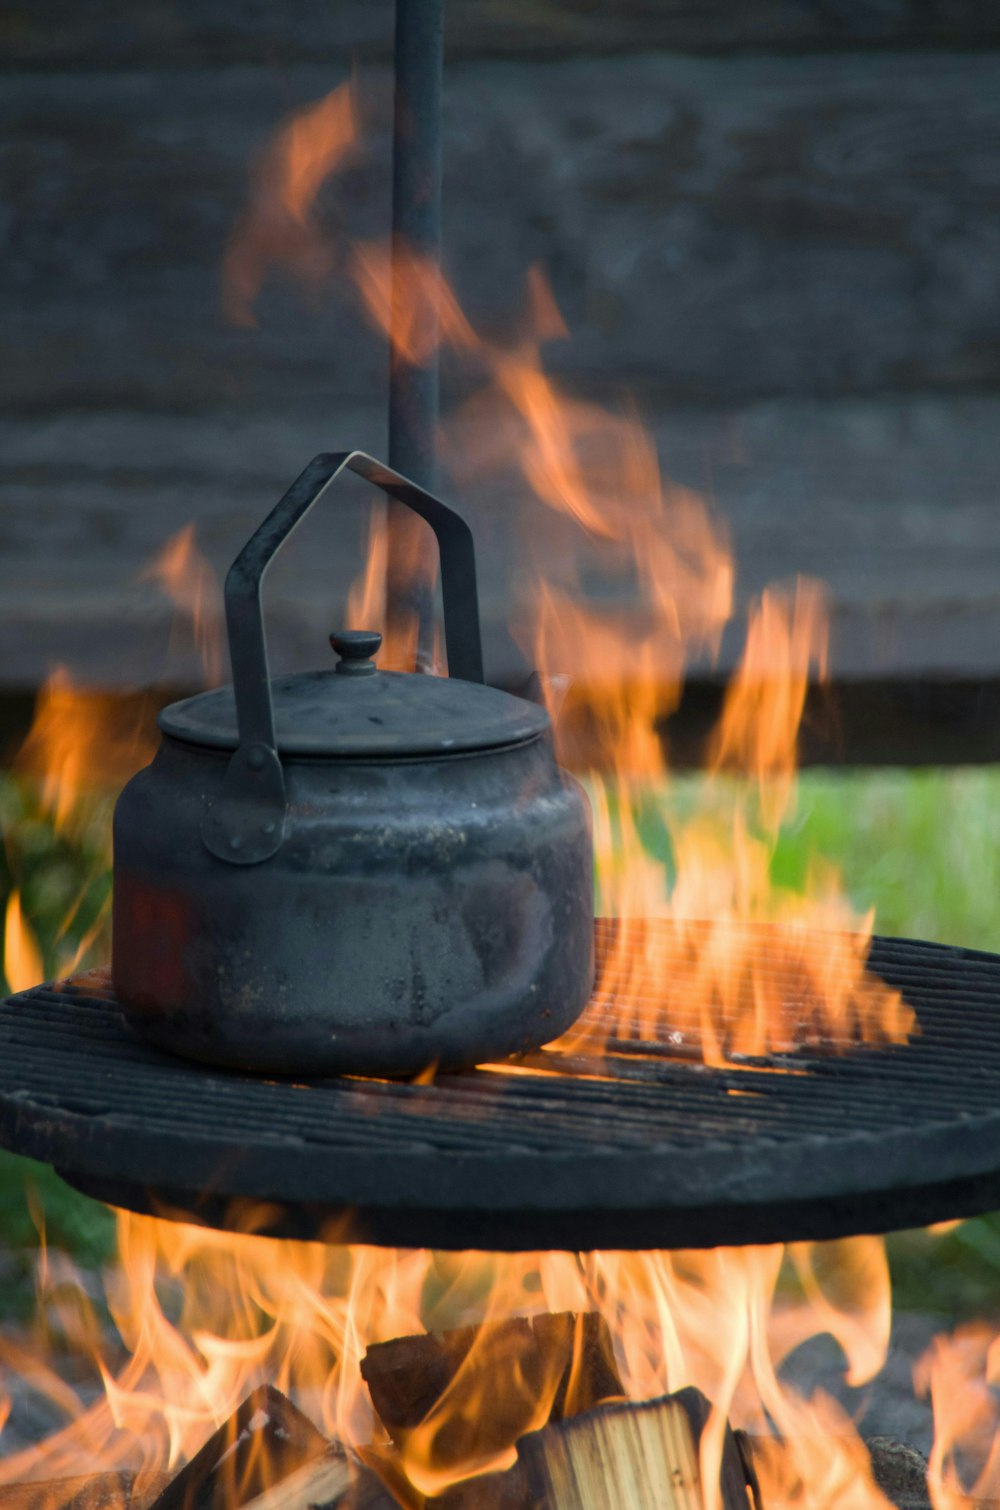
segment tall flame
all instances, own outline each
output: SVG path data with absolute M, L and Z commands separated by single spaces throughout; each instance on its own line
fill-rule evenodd
M 1000 1381 L 1000 1336 L 994 1326 L 974 1321 L 951 1334 L 938 1336 L 913 1370 L 916 1393 L 931 1399 L 935 1425 L 934 1444 L 929 1462 L 928 1485 L 934 1510 L 960 1510 L 972 1503 L 987 1503 L 1000 1499 L 1000 1403 L 996 1392 Z
M 330 175 L 356 160 L 361 147 L 354 83 L 350 80 L 317 101 L 292 114 L 281 127 L 256 164 L 252 175 L 250 201 L 232 236 L 223 261 L 223 297 L 226 314 L 236 325 L 255 326 L 254 306 L 269 275 L 276 269 L 286 269 L 309 288 L 316 289 L 328 280 L 335 261 L 330 242 L 313 215 L 317 194 Z
M 180 623 L 190 626 L 200 658 L 203 677 L 207 686 L 217 685 L 221 679 L 222 667 L 221 598 L 216 574 L 197 546 L 195 524 L 189 523 L 167 541 L 156 555 L 142 570 L 139 580 L 155 582 L 169 598 L 178 611 L 175 627 Z
M 816 864 L 801 895 L 775 887 L 769 870 L 782 823 L 794 814 L 798 738 L 810 679 L 827 674 L 827 630 L 822 591 L 802 580 L 790 595 L 770 588 L 750 610 L 745 647 L 710 748 L 707 802 L 694 818 L 680 818 L 671 805 L 662 725 L 677 703 L 691 653 L 715 654 L 733 607 L 735 573 L 724 529 L 698 494 L 664 481 L 653 441 L 632 409 L 616 413 L 562 393 L 543 368 L 541 345 L 567 333 L 552 292 L 538 269 L 529 273 L 527 327 L 510 348 L 478 338 L 439 271 L 424 267 L 414 276 L 413 307 L 430 298 L 439 312 L 442 338 L 488 376 L 488 388 L 475 402 L 485 443 L 480 456 L 445 431 L 445 453 L 465 480 L 480 482 L 499 467 L 498 426 L 513 450 L 520 479 L 544 510 L 568 523 L 560 564 L 566 584 L 540 579 L 534 583 L 534 656 L 548 693 L 561 758 L 588 778 L 595 808 L 599 891 L 604 909 L 626 920 L 599 989 L 601 998 L 643 999 L 642 1020 L 616 1024 L 616 1030 L 647 1035 L 671 1013 L 666 986 L 650 995 L 650 978 L 693 986 L 702 1002 L 702 1042 L 712 1061 L 820 1041 L 840 1049 L 858 1041 L 904 1041 L 915 1025 L 911 1009 L 864 969 L 873 919 L 855 914 L 829 868 Z M 364 302 L 374 324 L 387 334 L 398 297 L 387 257 L 364 247 L 356 258 Z M 773 941 L 802 985 L 797 1014 L 753 967 L 759 940 L 745 924 L 780 924 Z M 580 581 L 594 561 L 629 584 L 632 607 L 601 610 L 588 604 Z M 385 548 L 376 526 L 366 591 L 381 582 Z M 673 918 L 674 937 L 646 929 L 644 919 Z M 665 835 L 674 872 L 663 860 Z
M 9 990 L 16 992 L 26 990 L 40 981 L 43 971 L 41 952 L 31 927 L 23 916 L 20 892 L 14 888 L 8 898 L 5 914 L 3 968 Z
M 14 761 L 14 771 L 24 793 L 24 834 L 16 827 L 3 836 L 12 886 L 7 898 L 4 937 L 4 972 L 11 989 L 25 989 L 47 977 L 64 975 L 105 956 L 110 918 L 110 816 L 112 795 L 153 753 L 144 698 L 125 699 L 76 686 L 65 667 L 56 668 L 37 696 L 32 726 Z M 49 829 L 52 857 L 40 891 L 50 903 L 62 901 L 62 914 L 41 927 L 24 912 L 25 870 L 35 862 L 38 832 Z
M 831 870 L 817 862 L 798 891 L 775 885 L 771 866 L 781 826 L 794 814 L 796 749 L 809 681 L 826 672 L 826 615 L 815 583 L 767 591 L 751 606 L 740 660 L 709 749 L 701 803 L 692 813 L 670 783 L 663 723 L 677 706 L 692 657 L 715 658 L 735 604 L 735 572 L 725 529 L 706 500 L 664 478 L 654 441 L 629 402 L 612 411 L 561 390 L 545 370 L 543 346 L 568 332 L 542 273 L 529 274 L 527 315 L 506 345 L 479 336 L 440 271 L 404 251 L 393 279 L 386 248 L 358 245 L 342 258 L 374 326 L 395 331 L 401 361 L 428 355 L 420 309 L 432 305 L 442 334 L 483 387 L 442 440 L 453 473 L 472 487 L 500 473 L 507 460 L 532 533 L 558 540 L 558 573 L 526 590 L 520 628 L 540 671 L 562 760 L 586 778 L 592 796 L 601 907 L 622 920 L 596 995 L 639 1003 L 615 1034 L 662 1037 L 680 1000 L 696 1002 L 702 1054 L 711 1062 L 819 1044 L 842 1051 L 908 1036 L 914 1021 L 905 1003 L 865 971 L 872 917 L 856 914 Z M 89 1278 L 43 1247 L 33 1345 L 0 1338 L 0 1364 L 61 1413 L 66 1424 L 41 1446 L 0 1459 L 0 1484 L 109 1467 L 174 1470 L 263 1381 L 285 1389 L 329 1434 L 383 1462 L 389 1446 L 362 1384 L 359 1363 L 369 1345 L 409 1334 L 550 1311 L 599 1312 L 610 1326 L 625 1393 L 637 1400 L 695 1383 L 715 1404 L 703 1442 L 704 1483 L 712 1484 L 726 1417 L 766 1438 L 758 1456 L 766 1502 L 803 1510 L 887 1510 L 853 1425 L 829 1397 L 798 1395 L 783 1379 L 783 1364 L 806 1338 L 826 1332 L 840 1345 L 850 1386 L 874 1379 L 885 1359 L 890 1327 L 889 1270 L 880 1238 L 695 1253 L 448 1255 L 342 1245 L 334 1227 L 319 1244 L 276 1243 L 256 1235 L 267 1214 L 246 1208 L 236 1235 L 119 1213 L 117 1254 L 97 1304 Z M 249 203 L 225 255 L 225 301 L 232 319 L 249 325 L 265 279 L 282 268 L 315 289 L 337 260 L 316 213 L 322 183 L 360 154 L 357 103 L 350 83 L 289 118 L 256 164 Z M 71 834 L 93 783 L 113 785 L 142 758 L 136 743 L 107 730 L 108 707 L 59 673 L 44 694 L 21 761 L 55 830 Z M 932 1463 L 935 1510 L 957 1510 L 969 1452 L 980 1461 L 971 1492 L 994 1493 L 996 1421 L 988 1391 L 999 1367 L 992 1334 L 981 1328 L 940 1342 L 918 1372 L 917 1385 L 930 1391 L 941 1430 Z M 498 1365 L 484 1330 L 449 1389 L 402 1442 L 394 1492 L 408 1506 L 468 1476 L 510 1465 L 515 1449 L 476 1434 L 494 1399 Z M 197 622 L 211 591 L 189 529 L 170 542 L 149 572 Z M 368 571 L 351 596 L 350 617 L 374 628 L 385 615 L 385 521 L 374 521 Z M 11 983 L 29 983 L 39 967 L 19 892 L 6 902 L 6 967 Z M 548 1419 L 555 1380 L 513 1370 L 514 1416 L 526 1430 Z M 98 1404 L 87 1405 L 66 1385 L 58 1364 L 67 1351 L 104 1386 Z M 622 587 L 629 610 L 592 603 L 581 587 L 596 564 Z M 782 966 L 765 977 L 756 967 L 762 928 Z M 585 1017 L 566 1039 L 584 1052 L 599 1048 Z M 0 1431 L 16 1402 L 0 1396 Z

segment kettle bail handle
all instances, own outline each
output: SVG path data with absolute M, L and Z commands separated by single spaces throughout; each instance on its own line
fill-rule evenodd
M 349 469 L 424 519 L 435 533 L 439 551 L 445 638 L 449 675 L 478 684 L 484 681 L 474 542 L 466 520 L 430 493 L 362 451 L 319 454 L 309 463 L 237 556 L 226 578 L 224 595 L 238 728 L 238 746 L 227 769 L 220 798 L 206 812 L 201 830 L 205 846 L 219 858 L 235 864 L 256 864 L 272 856 L 283 842 L 286 814 L 284 777 L 277 750 L 261 592 L 263 580 L 271 562 L 300 523 L 342 472 Z

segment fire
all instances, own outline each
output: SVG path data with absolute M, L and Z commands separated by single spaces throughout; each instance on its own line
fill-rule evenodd
M 221 594 L 216 574 L 197 546 L 194 523 L 189 523 L 167 541 L 155 557 L 141 572 L 139 580 L 155 582 L 169 598 L 178 611 L 177 622 L 190 626 L 200 658 L 205 685 L 216 686 L 222 678 Z
M 388 1475 L 389 1445 L 361 1382 L 360 1361 L 371 1344 L 417 1333 L 546 1312 L 600 1312 L 612 1331 L 621 1378 L 629 1398 L 642 1399 L 694 1383 L 716 1403 L 717 1415 L 702 1442 L 708 1483 L 726 1417 L 766 1437 L 773 1421 L 787 1445 L 767 1447 L 761 1458 L 768 1502 L 842 1510 L 885 1510 L 870 1478 L 863 1446 L 834 1402 L 820 1395 L 805 1400 L 778 1380 L 782 1362 L 805 1337 L 829 1330 L 844 1350 L 850 1384 L 872 1379 L 884 1361 L 888 1339 L 889 1273 L 880 1239 L 859 1238 L 836 1245 L 836 1282 L 823 1272 L 815 1245 L 690 1253 L 461 1255 L 276 1241 L 118 1213 L 118 1258 L 105 1276 L 105 1302 L 127 1357 L 117 1364 L 85 1278 L 50 1260 L 42 1269 L 34 1351 L 4 1349 L 2 1361 L 64 1412 L 67 1425 L 40 1448 L 12 1455 L 0 1463 L 0 1483 L 73 1475 L 94 1464 L 152 1472 L 177 1467 L 263 1381 L 290 1394 L 328 1434 L 355 1448 Z M 491 1446 L 491 1390 L 511 1340 L 483 1328 L 449 1389 L 402 1442 L 403 1503 L 414 1505 L 475 1473 L 503 1470 L 515 1460 L 513 1447 Z M 505 1376 L 524 1392 L 503 1401 L 502 1415 L 525 1430 L 545 1424 L 558 1381 L 508 1367 Z M 58 1355 L 45 1339 L 53 1337 L 104 1381 L 104 1398 L 88 1409 L 59 1381 Z
M 614 1021 L 616 1036 L 663 1037 L 677 1002 L 699 1001 L 701 1046 L 708 1062 L 793 1049 L 808 1042 L 841 1049 L 857 1042 L 904 1042 L 915 1025 L 911 1009 L 864 969 L 873 918 L 855 915 L 830 868 L 815 864 L 801 892 L 789 893 L 772 883 L 771 864 L 783 823 L 794 814 L 797 741 L 810 679 L 826 673 L 826 618 L 818 585 L 800 581 L 791 594 L 769 589 L 750 610 L 745 645 L 711 745 L 703 801 L 694 816 L 680 813 L 672 801 L 662 725 L 677 704 L 690 654 L 714 654 L 732 610 L 735 573 L 724 530 L 697 494 L 664 482 L 654 445 L 635 413 L 614 414 L 560 393 L 543 370 L 538 342 L 561 334 L 553 299 L 536 272 L 530 286 L 534 338 L 505 353 L 481 349 L 494 377 L 494 402 L 514 409 L 517 468 L 538 503 L 577 528 L 561 537 L 579 568 L 563 587 L 541 579 L 534 584 L 533 654 L 548 690 L 560 758 L 586 778 L 593 796 L 598 890 L 603 911 L 623 920 L 598 989 L 598 999 L 641 1001 L 637 1015 Z M 598 547 L 603 570 L 627 573 L 633 607 L 626 613 L 590 608 L 580 587 Z M 772 925 L 767 952 L 785 956 L 783 973 L 800 984 L 792 991 L 757 970 L 761 923 Z M 564 1047 L 595 1047 L 586 1019 L 564 1039 Z M 648 927 L 651 919 L 670 921 L 672 930 Z
M 354 249 L 350 269 L 371 323 L 386 336 L 393 335 L 397 359 L 412 365 L 424 365 L 442 340 L 458 348 L 475 349 L 478 343 L 453 291 L 436 264 L 425 256 L 402 245 L 394 261 L 389 248 L 377 243 L 362 243 Z
M 1000 1335 L 983 1321 L 960 1328 L 954 1334 L 938 1336 L 913 1372 L 917 1394 L 931 1397 L 936 1431 L 927 1480 L 934 1510 L 957 1510 L 970 1502 L 983 1503 L 996 1499 L 1000 1493 L 1000 1406 L 995 1389 L 1000 1381 Z
M 252 174 L 250 202 L 230 241 L 223 262 L 223 296 L 226 313 L 235 325 L 255 326 L 254 306 L 268 277 L 273 269 L 286 268 L 302 283 L 315 291 L 327 281 L 335 265 L 331 244 L 313 216 L 317 194 L 329 176 L 357 159 L 361 147 L 354 81 L 349 81 L 287 119 L 258 161 Z
M 349 590 L 347 605 L 348 623 L 383 634 L 383 643 L 379 653 L 379 665 L 386 670 L 412 671 L 417 660 L 419 624 L 417 614 L 404 603 L 391 616 L 388 610 L 387 590 L 390 550 L 388 509 L 384 503 L 376 502 L 371 509 L 367 526 L 365 566 Z M 431 587 L 437 570 L 432 557 L 430 565 L 425 547 L 429 528 L 414 517 L 410 526 L 394 540 L 394 564 L 402 581 L 414 589 L 429 578 Z M 423 671 L 439 671 L 445 662 L 440 633 L 436 625 L 430 665 L 419 667 Z
M 567 331 L 542 274 L 530 274 L 527 318 L 506 346 L 477 335 L 440 272 L 413 256 L 393 283 L 385 249 L 359 245 L 344 260 L 374 325 L 395 330 L 400 360 L 426 358 L 426 309 L 483 387 L 442 441 L 454 474 L 473 486 L 507 463 L 532 529 L 560 542 L 558 579 L 526 585 L 519 618 L 549 702 L 560 758 L 585 778 L 592 794 L 601 909 L 621 922 L 597 997 L 638 999 L 635 1017 L 614 1024 L 616 1035 L 662 1037 L 680 1003 L 694 1003 L 702 1053 L 710 1063 L 819 1044 L 844 1052 L 866 1042 L 903 1041 L 914 1027 L 909 1008 L 865 971 L 872 918 L 855 913 L 835 876 L 818 861 L 796 892 L 773 884 L 772 863 L 780 829 L 794 813 L 797 742 L 809 683 L 827 669 L 823 596 L 813 583 L 767 592 L 750 608 L 744 650 L 711 742 L 699 809 L 688 812 L 670 780 L 664 732 L 693 656 L 714 658 L 734 611 L 736 575 L 725 528 L 705 499 L 665 478 L 654 441 L 629 403 L 612 412 L 560 389 L 545 370 L 542 347 Z M 485 1331 L 445 1394 L 398 1446 L 400 1477 L 385 1470 L 388 1442 L 363 1385 L 359 1366 L 368 1346 L 402 1336 L 546 1312 L 601 1313 L 609 1326 L 626 1395 L 640 1400 L 695 1383 L 716 1407 L 703 1442 L 704 1482 L 711 1484 L 726 1418 L 766 1439 L 759 1458 L 766 1502 L 803 1510 L 886 1510 L 857 1432 L 832 1399 L 800 1396 L 782 1379 L 782 1365 L 805 1339 L 827 1332 L 841 1346 L 849 1385 L 870 1382 L 884 1365 L 890 1328 L 889 1271 L 880 1238 L 697 1253 L 453 1255 L 344 1246 L 334 1228 L 318 1243 L 273 1242 L 256 1234 L 265 1214 L 244 1210 L 241 1232 L 225 1233 L 119 1212 L 116 1253 L 97 1301 L 92 1280 L 43 1247 L 31 1344 L 0 1338 L 0 1367 L 61 1412 L 65 1425 L 40 1446 L 0 1458 L 0 1484 L 129 1466 L 146 1474 L 176 1469 L 260 1382 L 284 1389 L 325 1431 L 382 1466 L 406 1506 L 469 1476 L 510 1466 L 514 1445 L 481 1440 L 475 1425 L 492 1414 L 497 1364 Z M 272 270 L 284 268 L 314 289 L 334 271 L 334 252 L 315 216 L 322 183 L 360 155 L 360 135 L 353 83 L 289 118 L 256 165 L 249 205 L 228 247 L 223 270 L 227 311 L 237 323 L 252 324 L 255 301 Z M 111 790 L 150 753 L 142 734 L 122 728 L 120 706 L 57 673 L 43 694 L 19 767 L 56 833 L 79 833 L 93 788 Z M 933 1463 L 936 1510 L 954 1510 L 961 1487 L 956 1460 L 973 1450 L 984 1465 L 972 1492 L 994 1485 L 996 1343 L 980 1329 L 939 1344 L 918 1372 L 941 1424 Z M 219 648 L 209 635 L 214 587 L 189 526 L 147 570 L 192 620 L 215 681 Z M 4 964 L 11 986 L 34 983 L 43 967 L 19 887 L 7 899 Z M 385 621 L 385 519 L 374 518 L 367 574 L 355 587 L 348 617 L 370 629 Z M 515 1371 L 519 1430 L 545 1424 L 557 1381 Z M 627 590 L 629 613 L 590 605 L 580 587 L 596 561 Z M 67 1353 L 102 1388 L 96 1404 L 74 1395 L 59 1368 Z M 764 979 L 755 967 L 763 928 L 782 968 Z M 585 1019 L 562 1045 L 599 1051 Z M 17 1405 L 0 1391 L 0 1430 Z M 390 646 L 387 664 L 404 662 L 407 647 Z
M 25 989 L 47 978 L 60 977 L 107 958 L 110 934 L 111 810 L 118 792 L 133 773 L 152 759 L 157 745 L 149 693 L 117 694 L 77 685 L 66 667 L 56 667 L 37 696 L 32 725 L 12 764 L 24 794 L 25 831 L 33 824 L 49 829 L 53 842 L 51 868 L 56 876 L 43 889 L 63 898 L 63 910 L 44 940 L 24 911 L 21 872 L 32 861 L 31 846 L 22 854 L 17 831 L 5 835 L 6 862 L 14 880 L 6 902 L 4 937 L 4 973 L 11 990 Z M 178 609 L 173 631 L 186 624 L 199 649 L 206 682 L 218 682 L 221 669 L 219 594 L 216 576 L 197 548 L 192 524 L 170 539 L 139 578 L 158 583 Z M 77 886 L 66 895 L 60 883 L 66 875 L 76 875 Z
M 11 989 L 25 989 L 47 978 L 63 976 L 106 957 L 110 920 L 109 876 L 111 860 L 110 822 L 113 797 L 127 778 L 153 755 L 145 698 L 123 698 L 77 686 L 65 668 L 57 668 L 37 696 L 32 726 L 14 761 L 24 823 L 3 836 L 11 887 L 7 898 L 4 937 L 4 972 Z M 44 925 L 24 911 L 25 891 L 62 910 Z M 39 835 L 47 832 L 46 854 L 39 860 Z
M 4 972 L 9 989 L 13 992 L 23 991 L 38 983 L 42 977 L 43 969 L 41 952 L 33 932 L 23 915 L 20 892 L 15 889 L 9 895 L 6 908 L 4 934 Z
M 419 361 L 423 353 L 407 335 L 429 303 L 438 315 L 442 339 L 488 377 L 474 404 L 482 452 L 446 428 L 445 454 L 467 483 L 482 482 L 500 466 L 499 433 L 514 455 L 516 473 L 539 507 L 531 527 L 561 526 L 565 583 L 535 580 L 526 612 L 534 625 L 528 636 L 549 700 L 560 758 L 588 781 L 595 809 L 598 888 L 604 911 L 624 920 L 598 997 L 643 1000 L 641 1017 L 615 1023 L 619 1036 L 661 1036 L 675 999 L 698 995 L 703 1053 L 710 1062 L 819 1044 L 841 1050 L 857 1042 L 904 1042 L 915 1026 L 911 1009 L 864 968 L 874 919 L 853 912 L 831 868 L 815 863 L 801 892 L 790 893 L 772 884 L 771 864 L 783 823 L 794 816 L 798 737 L 810 681 L 827 672 L 827 621 L 820 587 L 801 580 L 791 593 L 768 589 L 750 609 L 743 656 L 733 678 L 710 750 L 705 803 L 694 817 L 679 816 L 672 804 L 662 725 L 678 703 L 690 655 L 714 655 L 733 611 L 735 571 L 724 528 L 700 496 L 663 479 L 654 443 L 633 409 L 615 413 L 560 392 L 543 368 L 542 345 L 567 334 L 553 294 L 537 268 L 529 274 L 526 326 L 512 346 L 503 348 L 476 336 L 439 271 L 423 265 L 394 286 L 387 254 L 362 247 L 355 258 L 362 295 L 375 328 L 394 331 L 405 357 Z M 630 584 L 633 606 L 627 614 L 590 608 L 580 584 L 595 561 Z M 380 519 L 373 526 L 368 574 L 351 605 L 384 614 L 385 525 Z M 785 973 L 800 984 L 794 993 L 777 987 L 756 968 L 760 922 L 776 926 L 768 947 L 785 955 Z M 650 918 L 673 921 L 673 938 L 646 926 Z M 588 1043 L 586 1021 L 563 1046 Z
M 113 788 L 116 782 L 134 771 L 153 747 L 140 734 L 140 721 L 133 706 L 110 694 L 76 685 L 66 667 L 57 667 L 38 695 L 31 729 L 15 760 L 16 768 L 37 785 L 41 809 L 58 834 L 70 834 L 85 819 L 86 796 Z

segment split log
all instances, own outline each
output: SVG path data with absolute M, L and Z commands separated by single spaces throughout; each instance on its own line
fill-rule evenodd
M 388 1492 L 375 1474 L 352 1463 L 343 1451 L 337 1448 L 304 1465 L 244 1506 L 241 1510 L 396 1510 L 399 1501 Z
M 377 1414 L 397 1447 L 403 1447 L 414 1429 L 423 1424 L 459 1377 L 463 1401 L 479 1397 L 475 1443 L 466 1443 L 479 1457 L 506 1450 L 529 1428 L 539 1398 L 554 1391 L 551 1418 L 558 1420 L 624 1394 L 606 1321 L 598 1314 L 559 1313 L 511 1319 L 442 1333 L 408 1337 L 369 1347 L 360 1367 Z
M 81 1477 L 8 1486 L 0 1490 L 0 1504 L 4 1510 L 143 1510 L 151 1498 L 169 1482 L 164 1475 L 135 1475 L 123 1472 L 110 1472 Z
M 320 1476 L 330 1490 L 326 1499 L 332 1499 L 331 1474 L 341 1473 L 340 1493 L 349 1486 L 351 1472 L 345 1454 L 334 1449 L 308 1418 L 279 1391 L 268 1385 L 252 1392 L 228 1421 L 212 1436 L 158 1497 L 151 1510 L 238 1510 L 253 1503 L 261 1510 L 260 1502 L 276 1487 L 288 1482 L 309 1465 L 321 1463 Z M 290 1502 L 284 1498 L 273 1502 L 284 1507 Z
M 517 1318 L 443 1333 L 403 1338 L 369 1348 L 360 1367 L 376 1411 L 397 1449 L 404 1452 L 415 1431 L 433 1422 L 433 1444 L 423 1444 L 433 1455 L 433 1467 L 447 1472 L 476 1467 L 513 1450 L 520 1437 L 537 1423 L 538 1400 L 552 1398 L 549 1419 L 559 1421 L 624 1394 L 607 1325 L 598 1313 L 561 1313 Z M 427 1510 L 522 1510 L 525 1492 L 519 1464 L 506 1471 L 483 1474 L 455 1485 L 427 1502 Z M 436 1409 L 453 1387 L 465 1408 L 442 1412 L 439 1424 L 432 1420 Z M 392 1464 L 385 1458 L 375 1466 L 392 1483 Z
M 653 1504 L 660 1510 L 703 1510 L 704 1498 L 699 1459 L 699 1440 L 712 1408 L 701 1392 L 690 1388 L 647 1402 L 608 1404 L 524 1437 L 517 1447 L 527 1490 L 526 1505 L 553 1510 L 605 1510 L 612 1505 L 621 1510 L 646 1510 Z M 726 1427 L 720 1470 L 721 1503 L 725 1510 L 747 1510 L 747 1484 L 742 1461 L 733 1433 Z

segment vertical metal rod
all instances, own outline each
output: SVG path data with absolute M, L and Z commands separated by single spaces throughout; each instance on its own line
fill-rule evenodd
M 393 303 L 391 337 L 388 459 L 391 467 L 429 491 L 435 488 L 435 448 L 439 403 L 437 271 L 440 265 L 441 218 L 443 51 L 443 0 L 396 0 L 392 252 Z M 429 534 L 408 510 L 390 502 L 388 513 L 387 587 L 387 626 L 392 641 L 416 624 L 416 660 L 421 670 L 430 666 L 433 652 L 434 552 Z

